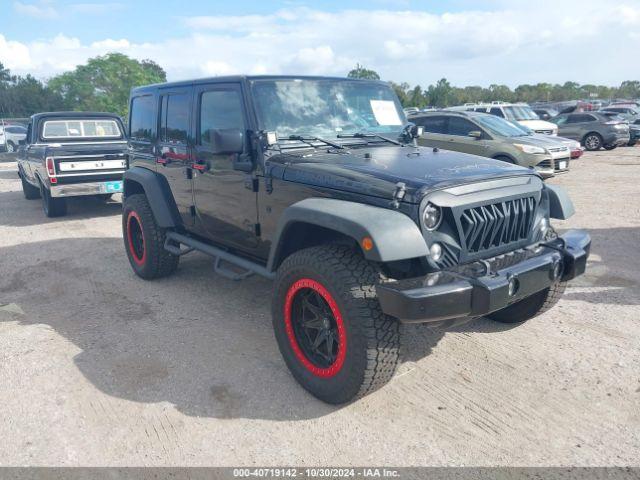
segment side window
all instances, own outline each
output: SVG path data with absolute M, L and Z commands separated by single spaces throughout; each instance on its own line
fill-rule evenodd
M 240 95 L 237 90 L 217 90 L 203 92 L 200 97 L 199 114 L 199 145 L 211 145 L 212 134 L 212 130 L 239 129 L 244 131 L 245 127 L 242 104 Z
M 424 127 L 424 131 L 429 133 L 444 134 L 446 133 L 446 117 L 438 116 L 433 117 L 426 117 L 422 119 L 422 126 Z
M 129 135 L 131 140 L 149 142 L 152 140 L 154 129 L 154 103 L 153 96 L 148 95 L 146 96 L 136 97 L 132 99 L 129 127 Z
M 162 142 L 174 144 L 186 144 L 188 135 L 189 125 L 189 110 L 190 96 L 187 94 L 175 94 L 162 97 L 160 138 Z
M 503 113 L 501 108 L 498 108 L 494 107 L 490 109 L 489 113 L 491 114 L 499 117 L 504 118 L 504 113 Z
M 562 125 L 567 123 L 567 121 L 568 117 L 565 115 L 560 115 L 562 116 L 558 116 L 552 119 L 553 120 L 551 121 L 557 125 Z
M 573 115 L 569 115 L 569 119 L 568 119 L 567 123 L 580 123 L 591 122 L 595 120 L 595 119 L 596 118 L 591 115 L 585 114 L 571 114 Z
M 479 128 L 472 123 L 465 119 L 457 117 L 449 117 L 448 130 L 448 135 L 464 136 L 468 136 L 469 132 L 476 130 L 476 132 Z

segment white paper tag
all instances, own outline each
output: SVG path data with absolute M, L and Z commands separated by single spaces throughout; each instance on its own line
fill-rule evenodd
M 396 107 L 395 102 L 382 100 L 370 100 L 371 107 L 376 120 L 379 124 L 384 126 L 393 125 L 402 125 L 402 122 L 398 114 Z

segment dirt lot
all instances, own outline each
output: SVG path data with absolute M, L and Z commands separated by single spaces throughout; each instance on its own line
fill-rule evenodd
M 404 330 L 407 347 L 399 374 L 386 388 L 363 400 L 337 409 L 317 401 L 296 384 L 279 355 L 270 324 L 270 283 L 257 277 L 238 283 L 214 275 L 210 259 L 197 253 L 185 257 L 176 276 L 149 284 L 133 276 L 122 247 L 119 202 L 73 201 L 65 219 L 45 220 L 38 201 L 24 200 L 13 162 L 0 163 L 0 305 L 0 465 L 490 465 L 640 465 L 640 147 L 589 154 L 575 163 L 571 172 L 551 182 L 567 186 L 577 206 L 576 216 L 558 227 L 588 228 L 594 240 L 588 273 L 571 284 L 565 297 L 553 311 L 513 328 L 481 319 L 447 332 L 419 325 Z

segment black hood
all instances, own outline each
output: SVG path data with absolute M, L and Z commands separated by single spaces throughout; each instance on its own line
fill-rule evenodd
M 428 191 L 500 177 L 527 175 L 537 175 L 533 170 L 489 158 L 449 151 L 441 150 L 434 152 L 432 148 L 404 146 L 381 147 L 359 148 L 347 152 L 339 153 L 323 151 L 288 153 L 271 157 L 270 162 L 286 164 L 283 176 L 285 180 L 339 190 L 391 199 L 398 183 L 402 182 L 407 186 L 404 201 L 417 204 Z

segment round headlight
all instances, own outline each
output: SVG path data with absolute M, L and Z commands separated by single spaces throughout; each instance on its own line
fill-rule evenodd
M 423 214 L 423 223 L 425 228 L 430 231 L 435 230 L 440 225 L 442 218 L 442 213 L 441 208 L 431 203 L 428 203 L 425 208 Z
M 442 257 L 442 248 L 440 244 L 439 243 L 436 243 L 432 244 L 429 250 L 432 260 L 436 262 L 440 260 Z

